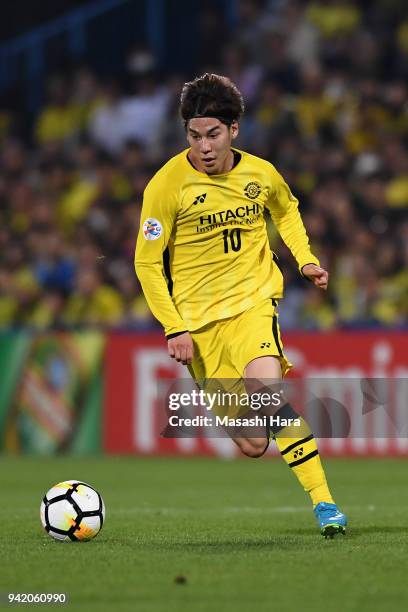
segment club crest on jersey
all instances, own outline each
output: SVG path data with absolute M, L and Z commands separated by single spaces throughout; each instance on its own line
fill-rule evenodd
M 147 218 L 143 224 L 143 235 L 146 240 L 156 240 L 161 236 L 162 232 L 162 225 L 157 219 L 153 218 Z
M 248 183 L 244 189 L 244 194 L 250 199 L 254 199 L 258 197 L 261 192 L 262 188 L 260 184 L 255 181 L 253 181 Z

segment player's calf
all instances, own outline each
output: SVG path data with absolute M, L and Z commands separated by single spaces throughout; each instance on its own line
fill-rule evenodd
M 265 437 L 266 438 L 233 438 L 233 440 L 237 445 L 240 449 L 242 453 L 251 458 L 258 458 L 264 455 L 269 445 L 269 439 Z

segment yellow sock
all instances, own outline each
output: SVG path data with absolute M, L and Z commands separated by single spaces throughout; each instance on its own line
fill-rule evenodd
M 275 434 L 275 440 L 283 458 L 292 470 L 305 491 L 310 495 L 313 505 L 314 506 L 321 502 L 334 503 L 333 499 L 329 490 L 323 468 L 321 463 L 316 441 L 309 427 L 302 417 L 301 419 L 301 427 L 291 426 L 285 427 L 279 432 Z

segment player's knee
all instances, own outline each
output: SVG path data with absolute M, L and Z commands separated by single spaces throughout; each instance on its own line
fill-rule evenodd
M 239 446 L 242 453 L 251 458 L 258 458 L 262 456 L 265 452 L 268 446 L 268 441 L 265 439 L 260 439 L 258 440 L 244 440 L 240 442 Z

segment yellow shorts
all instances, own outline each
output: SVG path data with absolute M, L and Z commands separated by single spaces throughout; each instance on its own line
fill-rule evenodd
M 194 345 L 194 356 L 190 371 L 196 381 L 208 379 L 243 379 L 245 368 L 253 359 L 264 356 L 276 356 L 280 361 L 283 377 L 292 366 L 285 356 L 283 350 L 278 322 L 278 316 L 276 310 L 277 300 L 270 299 L 263 299 L 256 305 L 249 309 L 230 318 L 213 322 L 191 333 Z

